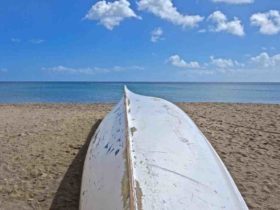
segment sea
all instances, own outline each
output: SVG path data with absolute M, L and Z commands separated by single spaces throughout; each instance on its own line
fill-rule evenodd
M 173 102 L 214 102 L 237 103 L 253 103 L 276 104 L 280 104 L 280 83 L 202 83 L 186 82 L 188 83 L 144 82 L 0 82 L 0 103 L 3 104 L 40 103 L 116 103 L 122 97 L 124 85 L 134 92 L 145 95 L 163 98 Z

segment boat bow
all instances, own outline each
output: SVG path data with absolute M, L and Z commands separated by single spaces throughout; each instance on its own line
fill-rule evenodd
M 80 210 L 94 209 L 98 210 L 129 209 L 133 210 L 166 209 L 174 209 L 178 210 L 189 209 L 193 210 L 200 209 L 248 209 L 232 178 L 216 152 L 202 133 L 186 113 L 173 104 L 163 99 L 138 95 L 130 91 L 125 87 L 123 98 L 104 119 L 93 137 L 89 147 L 84 166 L 81 191 Z

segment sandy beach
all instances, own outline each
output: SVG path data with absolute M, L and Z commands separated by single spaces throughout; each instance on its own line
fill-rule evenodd
M 76 105 L 65 105 L 61 104 L 49 105 L 0 105 L 0 209 L 6 210 L 27 209 L 78 209 L 80 185 L 84 158 L 86 153 L 87 147 L 92 135 L 103 118 L 112 109 L 112 104 Z M 189 114 L 215 148 L 230 172 L 250 209 L 257 209 L 276 210 L 280 209 L 280 109 L 280 105 L 240 104 L 205 103 L 178 103 L 180 107 Z

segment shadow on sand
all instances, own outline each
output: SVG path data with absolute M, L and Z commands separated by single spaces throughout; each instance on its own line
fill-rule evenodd
M 92 127 L 91 130 L 88 135 L 85 143 L 79 151 L 78 153 L 72 162 L 67 171 L 61 182 L 59 187 L 55 195 L 51 205 L 50 210 L 75 210 L 79 209 L 79 202 L 81 182 L 83 169 L 83 166 L 88 147 L 92 137 L 102 120 L 99 119 Z

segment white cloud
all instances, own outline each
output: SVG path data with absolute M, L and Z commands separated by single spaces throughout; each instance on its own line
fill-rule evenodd
M 160 28 L 155 28 L 151 33 L 151 42 L 158 42 L 156 41 L 162 40 L 163 30 L 159 27 Z
M 113 2 L 107 2 L 104 0 L 102 0 L 93 5 L 84 18 L 90 20 L 95 20 L 99 21 L 100 24 L 104 25 L 107 29 L 111 30 L 115 27 L 119 25 L 121 21 L 122 21 L 126 18 L 136 18 L 140 19 L 130 7 L 130 3 L 126 0 L 117 0 Z
M 139 0 L 138 3 L 139 10 L 144 10 L 148 11 L 153 14 L 176 25 L 180 25 L 184 28 L 189 27 L 193 27 L 197 26 L 199 22 L 200 22 L 205 18 L 198 15 L 184 15 L 178 12 L 176 7 L 173 5 L 172 0 Z
M 257 13 L 253 14 L 250 18 L 251 24 L 255 26 L 258 26 L 259 28 L 260 33 L 268 35 L 272 35 L 277 34 L 280 32 L 280 15 L 279 11 L 275 10 L 271 10 L 265 13 Z
M 50 72 L 57 73 L 62 73 L 79 74 L 96 74 L 97 69 L 93 68 L 73 68 L 60 65 L 58 66 L 50 67 L 46 68 L 44 67 L 41 69 L 46 70 Z
M 65 67 L 67 66 L 58 65 L 60 66 L 48 67 L 43 67 L 42 70 L 55 73 L 61 73 L 76 74 L 80 74 L 93 75 L 102 73 L 121 72 L 131 70 L 142 70 L 145 68 L 138 66 L 127 66 L 129 67 L 116 66 L 109 68 L 93 67 L 81 68 Z
M 212 26 L 211 31 L 218 32 L 224 31 L 225 32 L 230 33 L 234 35 L 240 36 L 244 36 L 245 34 L 243 25 L 242 25 L 240 20 L 236 17 L 231 21 L 229 21 L 225 15 L 220 11 L 214 11 L 208 18 L 208 20 L 213 21 L 211 22 L 215 23 L 215 26 Z
M 210 56 L 211 63 L 209 63 L 219 68 L 225 69 L 228 68 L 232 68 L 236 66 L 237 65 L 237 61 L 233 61 L 232 59 L 216 58 L 214 56 Z
M 8 69 L 4 68 L 0 68 L 0 73 L 4 73 L 8 72 Z
M 250 58 L 251 63 L 255 64 L 257 68 L 267 68 L 276 69 L 276 68 L 280 69 L 280 54 L 276 54 L 272 56 L 270 56 L 267 52 L 263 52 L 258 55 Z
M 202 29 L 198 30 L 198 33 L 206 33 L 208 31 L 205 29 Z
M 237 72 L 244 68 L 245 66 L 246 65 L 235 60 L 228 58 L 215 58 L 214 56 L 210 56 L 210 62 L 209 62 L 205 64 L 205 68 L 209 70 L 210 71 L 224 73 L 230 73 Z
M 213 2 L 217 3 L 221 3 L 236 4 L 249 4 L 254 2 L 254 0 L 212 0 Z
M 11 38 L 11 42 L 17 43 L 21 42 L 21 39 L 17 38 Z
M 171 56 L 170 56 L 168 60 L 167 61 L 167 62 L 172 64 L 172 65 L 180 68 L 184 68 L 195 69 L 200 68 L 200 64 L 198 62 L 194 61 L 187 62 L 184 60 L 178 55 L 173 55 Z
M 33 44 L 40 44 L 46 41 L 42 39 L 32 39 L 29 41 Z
M 29 42 L 33 44 L 40 44 L 46 41 L 42 39 L 34 39 L 26 40 L 22 40 L 18 38 L 11 38 L 11 42 L 17 43 L 24 42 Z

